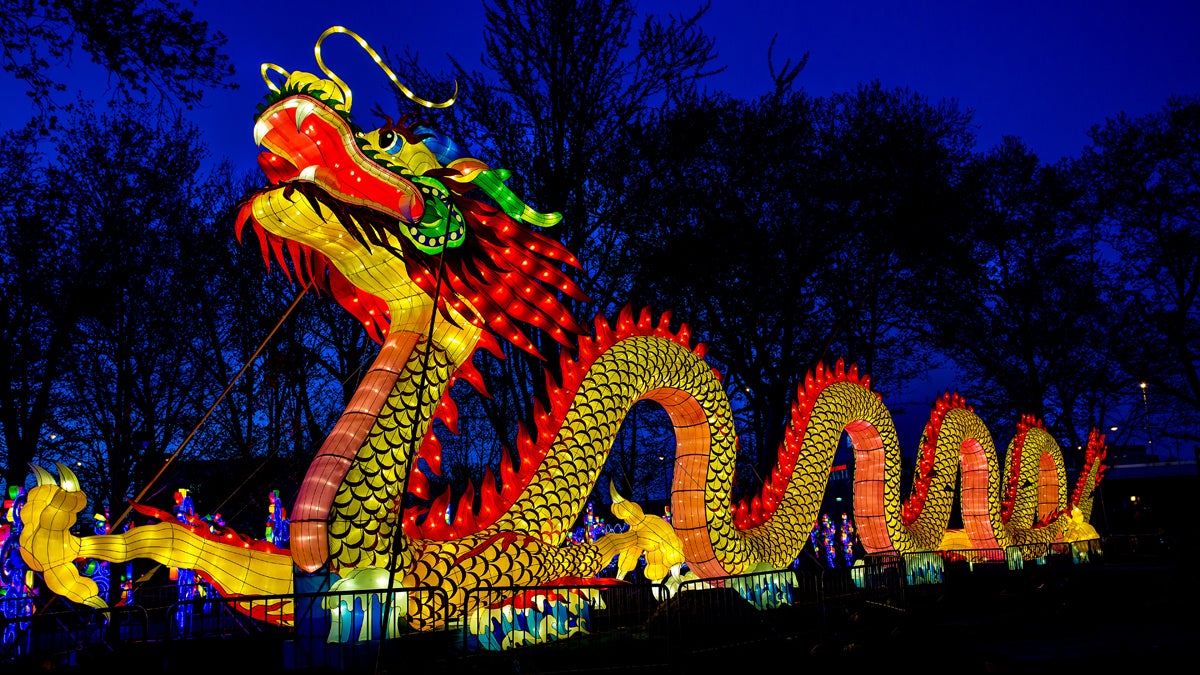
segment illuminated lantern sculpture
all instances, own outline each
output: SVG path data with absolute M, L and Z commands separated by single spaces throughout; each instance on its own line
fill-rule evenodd
M 20 514 L 26 498 L 25 488 L 11 484 L 8 488 L 8 496 L 0 510 L 0 616 L 7 620 L 0 635 L 0 647 L 19 653 L 26 645 L 18 645 L 18 641 L 27 636 L 28 622 L 18 620 L 33 616 L 35 607 L 32 574 L 18 552 L 19 535 L 22 525 Z
M 189 568 L 171 567 L 168 576 L 176 582 L 178 602 L 175 616 L 177 624 L 182 631 L 186 629 L 194 613 L 194 604 L 189 601 L 201 598 L 211 598 L 214 591 L 211 586 L 198 577 L 194 570 Z M 193 501 L 187 489 L 178 489 L 174 495 L 175 506 L 173 515 L 180 522 L 195 526 L 201 522 L 206 523 L 211 531 L 214 527 L 211 521 L 220 519 L 219 514 L 203 519 L 197 517 Z M 210 607 L 205 607 L 205 612 L 209 611 Z
M 93 580 L 98 586 L 98 595 L 102 598 L 108 597 L 111 584 L 111 564 L 105 561 L 94 559 L 84 559 L 82 573 Z M 108 534 L 109 530 L 108 517 L 105 513 L 95 513 L 93 517 L 93 530 L 95 534 Z
M 452 621 L 474 621 L 480 636 L 494 636 L 491 618 L 512 594 L 470 592 L 478 588 L 535 586 L 594 576 L 616 558 L 621 578 L 645 556 L 647 578 L 664 581 L 785 570 L 801 552 L 818 517 L 835 452 L 844 432 L 854 444 L 854 530 L 867 553 L 933 551 L 945 541 L 959 467 L 965 538 L 975 547 L 1046 546 L 1061 539 L 1073 508 L 1090 517 L 1092 491 L 1102 476 L 1103 437 L 1093 434 L 1088 462 L 1070 496 L 1060 448 L 1037 420 L 1024 420 L 1001 468 L 989 431 L 958 395 L 941 397 L 932 411 L 909 498 L 901 499 L 901 453 L 891 415 L 856 367 L 818 365 L 799 385 L 773 469 L 757 494 L 737 504 L 731 499 L 737 444 L 734 416 L 722 383 L 685 324 L 673 328 L 669 315 L 627 308 L 613 321 L 597 316 L 589 333 L 575 321 L 560 298 L 587 299 L 565 271 L 579 263 L 560 243 L 536 231 L 560 220 L 526 206 L 506 185 L 510 173 L 468 156 L 405 113 L 373 130 L 356 125 L 350 87 L 323 63 L 321 43 L 338 34 L 358 42 L 416 107 L 429 111 L 451 105 L 419 98 L 401 84 L 360 36 L 335 26 L 318 39 L 315 57 L 324 77 L 265 64 L 262 71 L 270 92 L 253 128 L 268 185 L 245 202 L 236 220 L 238 238 L 256 237 L 266 262 L 338 301 L 380 342 L 380 350 L 353 398 L 312 461 L 291 511 L 289 549 L 165 519 L 120 535 L 75 538 L 68 529 L 86 501 L 73 474 L 60 464 L 58 481 L 41 467 L 23 513 L 22 554 L 52 590 L 75 601 L 99 605 L 95 585 L 79 577 L 72 562 L 81 556 L 124 561 L 134 552 L 171 566 L 194 569 L 226 596 L 291 594 L 294 569 L 364 582 L 396 579 L 403 588 L 434 587 L 438 594 L 407 593 L 398 612 L 413 630 L 437 629 Z M 520 456 L 503 458 L 497 471 L 452 504 L 449 491 L 433 495 L 429 473 L 440 473 L 441 457 L 433 419 L 456 429 L 456 407 L 448 392 L 458 379 L 482 389 L 482 377 L 471 361 L 478 350 L 498 352 L 497 338 L 536 354 L 520 324 L 537 328 L 564 346 L 545 404 L 535 405 L 533 427 L 520 429 L 514 444 Z M 564 546 L 586 506 L 626 413 L 643 399 L 662 405 L 674 426 L 676 438 L 669 522 L 613 493 L 613 512 L 629 529 Z M 775 603 L 788 592 L 777 587 L 764 602 Z M 580 599 L 561 598 L 572 613 Z M 287 623 L 290 611 L 270 616 Z M 346 640 L 365 635 L 347 628 Z M 567 621 L 561 631 L 583 630 Z
M 278 490 L 273 490 L 269 495 L 269 506 L 268 517 L 265 535 L 266 540 L 279 547 L 286 548 L 290 536 L 289 531 L 289 525 L 286 509 L 283 504 Z
M 852 566 L 854 561 L 854 542 L 855 542 L 853 521 L 846 512 L 841 515 L 840 539 L 845 565 L 848 567 Z
M 824 554 L 827 566 L 832 568 L 836 566 L 837 554 L 837 545 L 836 530 L 832 520 L 827 513 L 822 513 L 819 519 L 815 531 L 814 540 L 819 546 L 818 550 Z

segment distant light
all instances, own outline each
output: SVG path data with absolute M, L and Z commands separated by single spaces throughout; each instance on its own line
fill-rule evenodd
M 1144 390 L 1147 388 L 1147 382 L 1142 381 L 1139 385 L 1140 388 Z
M 1118 426 L 1112 426 L 1111 428 L 1110 426 L 1110 431 L 1114 432 L 1118 431 Z

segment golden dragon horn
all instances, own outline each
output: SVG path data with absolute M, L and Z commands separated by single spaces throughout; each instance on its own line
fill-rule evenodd
M 317 41 L 313 51 L 318 65 L 321 69 L 344 92 L 345 107 L 348 112 L 351 106 L 351 92 L 349 86 L 325 65 L 321 53 L 321 44 L 328 36 L 339 33 L 347 35 L 354 39 L 383 71 L 394 85 L 409 99 L 416 103 L 425 107 L 439 109 L 449 107 L 455 102 L 458 92 L 458 86 L 456 81 L 454 93 L 450 98 L 445 101 L 437 103 L 417 97 L 410 89 L 400 82 L 394 73 L 383 61 L 377 52 L 362 38 L 356 33 L 342 26 L 333 26 L 323 32 Z

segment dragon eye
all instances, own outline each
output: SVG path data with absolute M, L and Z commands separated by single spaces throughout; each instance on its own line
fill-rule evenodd
M 396 154 L 404 144 L 400 142 L 400 136 L 393 130 L 390 129 L 380 130 L 378 137 L 378 145 L 379 149 L 390 154 Z

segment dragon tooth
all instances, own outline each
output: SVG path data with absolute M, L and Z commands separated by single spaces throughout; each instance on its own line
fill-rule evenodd
M 300 171 L 298 179 L 315 182 L 318 168 L 316 165 L 309 165 Z
M 261 146 L 263 140 L 272 127 L 273 126 L 264 119 L 259 119 L 254 126 L 253 132 L 255 144 Z
M 302 131 L 302 125 L 305 120 L 316 108 L 315 102 L 308 100 L 300 100 L 295 107 L 295 127 L 298 133 Z

